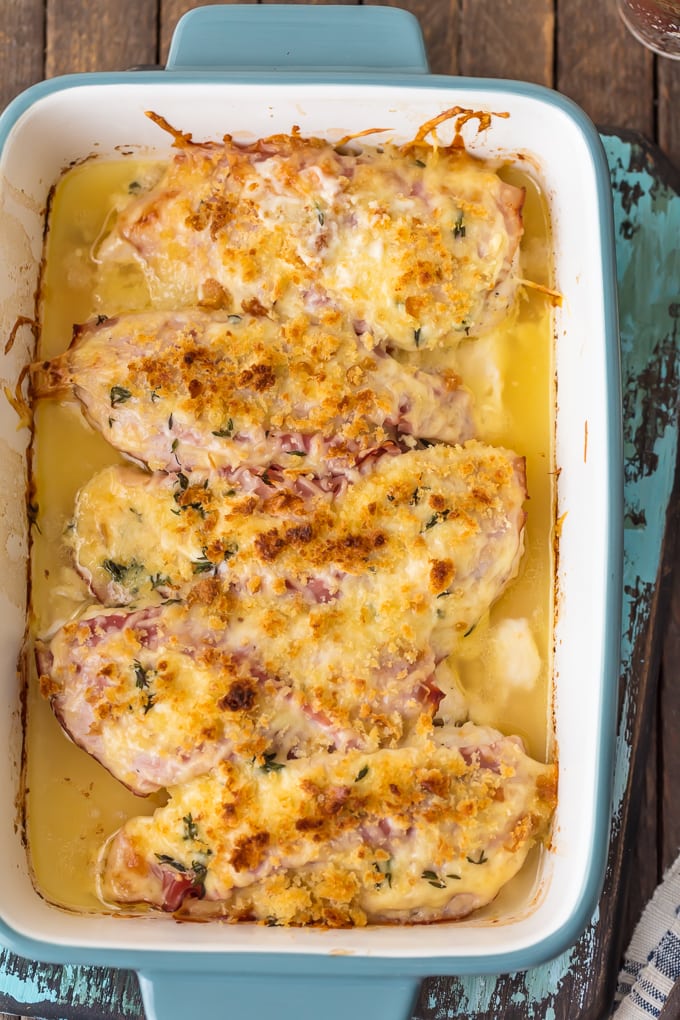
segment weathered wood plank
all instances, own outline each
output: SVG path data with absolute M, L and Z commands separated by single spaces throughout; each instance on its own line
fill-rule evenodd
M 0 24 L 0 110 L 21 91 L 44 77 L 44 0 L 3 0 Z
M 658 144 L 679 169 L 680 167 L 680 62 L 664 58 L 657 58 L 658 124 Z
M 654 136 L 653 55 L 632 37 L 618 16 L 614 3 L 589 0 L 560 0 L 557 6 L 557 32 L 558 38 L 556 87 L 581 105 L 598 126 L 622 127 L 638 131 L 653 141 Z
M 680 546 L 678 542 L 674 559 L 676 567 L 668 626 L 662 651 L 662 664 L 660 682 L 660 791 L 661 804 L 660 829 L 660 863 L 662 873 L 672 864 L 680 850 L 680 813 L 678 809 L 678 790 L 680 786 L 680 743 L 677 738 L 680 731 L 680 695 L 678 681 L 680 674 L 680 571 L 677 567 Z M 677 534 L 680 529 L 680 509 L 669 525 L 669 534 Z
M 632 840 L 625 884 L 621 883 L 615 894 L 622 900 L 620 928 L 626 935 L 623 946 L 623 950 L 657 884 L 659 879 L 658 862 L 658 814 L 660 807 L 659 778 L 659 736 L 658 699 L 655 703 L 650 705 L 649 716 L 649 732 L 646 736 L 647 748 L 646 758 L 642 764 L 638 791 L 633 795 L 640 807 Z M 612 958 L 612 967 L 617 964 Z
M 310 3 L 314 5 L 326 5 L 330 4 L 334 5 L 338 4 L 343 5 L 358 5 L 360 0 L 292 0 L 293 3 Z M 266 0 L 267 3 L 280 4 L 286 4 L 291 2 L 291 0 Z M 262 0 L 257 0 L 258 4 L 262 2 Z
M 145 1020 L 137 978 L 134 973 L 126 970 L 69 965 L 50 965 L 20 958 L 0 948 L 0 1010 L 11 1010 L 13 1014 L 24 1013 L 47 1020 Z
M 462 0 L 460 19 L 460 33 L 459 66 L 461 75 L 503 77 L 530 81 L 546 85 L 553 85 L 554 30 L 555 26 L 554 0 Z
M 429 0 L 400 0 L 398 6 L 412 13 L 418 20 L 422 30 L 431 71 L 436 74 L 458 74 L 458 0 L 439 0 L 435 4 Z M 392 0 L 377 0 L 378 3 L 393 6 Z
M 45 72 L 47 77 L 78 71 L 99 71 L 123 69 L 135 65 L 156 63 L 157 41 L 156 4 L 150 0 L 117 0 L 116 4 L 107 0 L 51 0 L 47 5 L 46 56 Z
M 189 11 L 202 6 L 211 6 L 219 4 L 236 2 L 241 3 L 255 3 L 257 0 L 160 0 L 160 29 L 159 33 L 160 39 L 159 62 L 164 65 L 167 59 L 167 55 L 174 30 L 180 18 Z

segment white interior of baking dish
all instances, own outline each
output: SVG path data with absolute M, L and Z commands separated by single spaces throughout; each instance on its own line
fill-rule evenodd
M 578 126 L 559 103 L 455 85 L 418 88 L 372 84 L 314 85 L 162 82 L 157 75 L 142 84 L 83 85 L 49 93 L 28 109 L 10 132 L 0 166 L 0 232 L 5 270 L 0 276 L 0 336 L 7 337 L 18 315 L 31 315 L 42 248 L 45 205 L 49 190 L 68 164 L 94 154 L 104 158 L 168 152 L 169 141 L 143 114 L 151 108 L 198 139 L 220 136 L 227 130 L 238 138 L 252 138 L 299 125 L 303 133 L 327 134 L 332 127 L 340 135 L 389 124 L 397 138 L 412 138 L 420 124 L 453 105 L 511 113 L 509 119 L 494 119 L 490 130 L 470 139 L 472 150 L 482 155 L 528 153 L 551 206 L 557 283 L 566 300 L 555 316 L 558 403 L 556 451 L 560 473 L 558 513 L 564 516 L 560 543 L 555 660 L 555 725 L 560 764 L 559 801 L 551 850 L 543 855 L 537 887 L 520 910 L 494 923 L 476 918 L 454 924 L 325 932 L 235 925 L 180 925 L 163 918 L 118 918 L 72 915 L 43 901 L 32 888 L 16 809 L 21 759 L 21 708 L 15 667 L 24 629 L 26 550 L 23 458 L 27 435 L 17 430 L 16 416 L 5 401 L 0 402 L 0 474 L 5 498 L 0 513 L 0 646 L 2 650 L 0 745 L 10 750 L 0 758 L 0 789 L 5 800 L 0 816 L 0 914 L 20 935 L 65 945 L 135 949 L 231 950 L 475 958 L 532 947 L 572 923 L 592 885 L 591 862 L 601 857 L 596 816 L 602 806 L 600 770 L 609 768 L 609 752 L 601 747 L 605 690 L 603 637 L 608 583 L 607 550 L 608 487 L 606 319 L 600 238 L 601 217 L 593 158 Z M 30 331 L 25 327 L 4 359 L 2 377 L 13 385 L 30 348 Z

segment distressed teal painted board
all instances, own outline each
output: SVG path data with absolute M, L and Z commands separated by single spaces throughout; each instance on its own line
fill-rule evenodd
M 621 888 L 621 846 L 625 839 L 633 761 L 632 737 L 637 731 L 643 706 L 640 701 L 640 667 L 639 648 L 648 637 L 651 607 L 663 548 L 666 514 L 673 490 L 677 458 L 678 429 L 680 282 L 680 197 L 678 187 L 651 148 L 640 139 L 603 135 L 611 173 L 616 228 L 624 393 L 625 487 L 624 597 L 621 654 L 622 700 L 616 763 L 612 839 L 607 886 Z M 550 1020 L 600 1017 L 615 975 L 620 949 L 611 936 L 616 900 L 605 896 L 589 927 L 577 945 L 548 965 L 504 978 L 432 978 L 425 982 L 415 1015 L 420 1020 L 463 1020 L 467 1018 Z M 135 976 L 129 972 L 72 966 L 54 967 L 27 962 L 0 949 L 0 1009 L 61 1020 L 138 1020 L 144 1015 Z

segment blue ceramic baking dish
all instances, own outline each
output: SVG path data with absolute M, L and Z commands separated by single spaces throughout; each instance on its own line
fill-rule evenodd
M 251 138 L 289 130 L 296 123 L 308 134 L 349 133 L 386 123 L 398 138 L 412 138 L 420 124 L 453 105 L 510 114 L 468 141 L 472 152 L 517 163 L 537 177 L 551 212 L 556 284 L 565 298 L 554 314 L 556 392 L 554 465 L 560 471 L 555 520 L 561 521 L 555 582 L 554 727 L 559 759 L 559 802 L 552 841 L 531 891 L 493 914 L 456 923 L 328 931 L 247 925 L 180 924 L 166 917 L 125 917 L 67 911 L 45 901 L 33 888 L 22 835 L 22 701 L 16 666 L 24 632 L 27 531 L 25 493 L 28 430 L 18 431 L 11 407 L 0 406 L 0 456 L 10 498 L 2 520 L 2 712 L 0 742 L 10 750 L 0 765 L 0 786 L 11 800 L 1 817 L 0 940 L 15 952 L 34 959 L 136 968 L 149 1020 L 193 1016 L 198 1003 L 203 1016 L 303 1018 L 361 1016 L 408 1018 L 420 977 L 435 974 L 495 974 L 525 969 L 553 957 L 575 941 L 591 917 L 602 884 L 608 833 L 620 632 L 622 501 L 619 373 L 613 238 L 608 171 L 598 135 L 586 116 L 566 98 L 532 84 L 430 75 L 418 23 L 404 11 L 381 7 L 252 6 L 203 7 L 185 16 L 176 30 L 166 70 L 67 76 L 38 84 L 17 98 L 0 118 L 0 247 L 5 271 L 0 282 L 0 319 L 6 336 L 19 316 L 33 316 L 48 194 L 67 166 L 90 157 L 167 156 L 170 142 L 143 114 L 151 108 L 197 138 L 220 137 L 226 132 Z M 22 333 L 2 359 L 3 382 L 12 391 L 31 348 Z

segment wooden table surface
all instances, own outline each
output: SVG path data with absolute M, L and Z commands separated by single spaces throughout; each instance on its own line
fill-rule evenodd
M 599 127 L 624 128 L 641 133 L 680 167 L 680 63 L 655 57 L 627 34 L 616 13 L 614 0 L 401 0 L 393 5 L 412 11 L 420 20 L 433 72 L 522 79 L 548 85 L 577 100 Z M 673 548 L 678 516 L 677 477 L 675 494 L 642 650 L 645 708 L 634 725 L 644 728 L 640 749 L 635 794 L 644 798 L 621 852 L 622 871 L 614 871 L 620 886 L 606 891 L 618 900 L 617 931 L 607 947 L 610 958 L 600 962 L 608 976 L 606 995 L 638 915 L 664 871 L 680 850 L 680 809 L 677 798 L 680 781 L 680 742 L 677 737 L 680 709 L 680 576 Z M 182 13 L 200 3 L 187 0 L 0 0 L 0 108 L 27 86 L 42 79 L 76 71 L 112 70 L 163 63 L 175 24 Z M 459 1003 L 440 999 L 436 1010 L 428 1012 L 426 988 L 418 1008 L 426 1018 L 474 1016 L 478 1020 L 502 1017 L 595 1017 L 603 1004 L 602 980 L 592 982 L 591 1002 L 572 1007 L 569 992 L 555 999 L 550 1013 L 536 1012 L 513 996 L 510 978 L 494 1005 L 472 1013 Z M 125 1009 L 114 993 L 99 1005 L 99 1016 L 134 1017 L 129 990 Z M 673 996 L 662 1016 L 680 1018 L 680 997 Z M 80 1010 L 48 1011 L 54 1017 L 86 1016 Z

